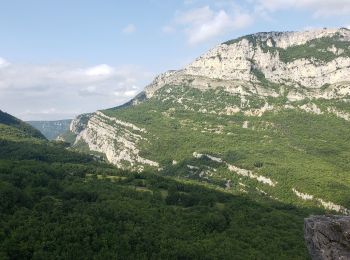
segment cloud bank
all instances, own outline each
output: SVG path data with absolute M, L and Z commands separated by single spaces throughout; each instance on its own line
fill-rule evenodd
M 78 114 L 119 105 L 127 101 L 143 89 L 146 83 L 150 81 L 153 75 L 136 66 L 113 67 L 106 64 L 102 64 L 90 67 L 62 64 L 31 65 L 27 64 L 11 64 L 4 59 L 0 57 L 0 108 L 25 120 L 50 120 L 68 118 L 72 118 Z

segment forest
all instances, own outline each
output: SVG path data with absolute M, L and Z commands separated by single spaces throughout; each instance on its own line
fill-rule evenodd
M 179 178 L 161 176 L 154 172 L 135 173 L 116 169 L 112 166 L 91 156 L 68 151 L 63 143 L 51 142 L 35 137 L 21 138 L 17 135 L 11 137 L 7 128 L 7 137 L 1 131 L 0 163 L 0 259 L 288 259 L 308 259 L 307 252 L 303 238 L 303 218 L 313 212 L 322 211 L 318 209 L 299 208 L 269 199 L 257 202 L 248 196 L 231 194 L 217 187 Z

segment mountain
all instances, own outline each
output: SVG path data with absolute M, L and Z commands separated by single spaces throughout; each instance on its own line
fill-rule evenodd
M 67 120 L 49 121 L 27 121 L 28 125 L 29 124 L 41 132 L 47 139 L 52 140 L 56 139 L 58 137 L 69 130 L 69 127 L 72 120 L 68 119 Z
M 316 208 L 297 208 L 267 197 L 262 198 L 244 194 L 239 195 L 213 184 L 163 176 L 154 171 L 138 173 L 118 169 L 91 156 L 67 150 L 64 144 L 46 140 L 37 130 L 8 114 L 0 112 L 0 259 L 207 259 L 227 258 L 244 259 L 308 259 L 302 231 L 303 219 L 311 214 L 325 212 Z M 217 167 L 221 164 L 203 157 L 197 160 L 211 167 Z M 131 124 L 123 127 L 131 128 Z
M 248 194 L 253 197 L 268 198 L 299 207 L 319 207 L 328 210 L 349 215 L 350 201 L 350 141 L 349 137 L 350 115 L 350 29 L 325 29 L 301 32 L 268 32 L 244 36 L 218 45 L 181 70 L 167 72 L 159 76 L 141 93 L 128 103 L 122 106 L 79 116 L 71 123 L 69 135 L 72 139 L 72 148 L 90 153 L 94 152 L 104 156 L 108 161 L 120 168 L 138 171 L 157 170 L 161 175 L 188 179 L 222 188 L 234 194 Z
M 346 97 L 350 91 L 348 84 L 343 84 L 349 81 L 350 51 L 349 47 L 350 35 L 350 29 L 343 28 L 337 30 L 329 29 L 301 32 L 279 32 L 261 33 L 245 36 L 222 44 L 214 48 L 180 71 L 172 71 L 159 76 L 145 91 L 147 97 L 151 97 L 158 89 L 167 84 L 188 84 L 194 87 L 205 90 L 220 87 L 232 94 L 248 96 L 255 94 L 266 97 L 286 96 L 290 101 L 302 100 L 306 98 L 320 98 L 329 99 Z
M 31 139 L 29 138 L 45 139 L 45 137 L 41 134 L 42 133 L 24 122 L 18 119 L 7 113 L 0 110 L 0 135 L 2 138 L 15 139 L 13 140 L 24 138 L 26 138 Z

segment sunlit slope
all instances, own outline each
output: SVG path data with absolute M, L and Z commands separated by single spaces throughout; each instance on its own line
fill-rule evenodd
M 73 120 L 68 136 L 73 148 L 88 153 L 97 153 L 119 168 L 141 171 L 150 168 L 164 174 L 211 183 L 235 193 L 245 193 L 262 198 L 266 197 L 300 206 L 314 206 L 344 214 L 349 213 L 350 203 L 350 156 L 349 130 L 350 118 L 350 30 L 341 28 L 298 32 L 271 32 L 248 35 L 216 46 L 180 70 L 167 72 L 158 76 L 144 91 L 123 106 L 80 116 Z
M 140 156 L 159 163 L 159 170 L 164 171 L 168 174 L 192 178 L 207 182 L 215 182 L 224 187 L 228 180 L 231 180 L 230 189 L 250 192 L 258 189 L 279 200 L 300 204 L 316 204 L 343 212 L 348 212 L 344 208 L 325 203 L 331 202 L 350 208 L 350 154 L 349 121 L 332 110 L 342 109 L 341 115 L 346 115 L 347 102 L 342 100 L 329 101 L 325 100 L 286 102 L 280 98 L 262 98 L 258 97 L 248 100 L 230 96 L 219 90 L 211 91 L 201 91 L 186 87 L 167 87 L 160 89 L 155 96 L 143 103 L 133 107 L 102 111 L 107 116 L 131 123 L 145 130 L 138 144 Z M 196 157 L 195 153 L 211 155 L 222 160 L 222 162 L 214 161 L 215 167 L 208 167 Z M 253 174 L 268 178 L 271 182 L 260 180 L 239 174 L 229 164 L 242 169 L 251 170 Z

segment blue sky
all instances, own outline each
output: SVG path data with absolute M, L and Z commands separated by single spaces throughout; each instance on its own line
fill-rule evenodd
M 128 100 L 150 82 L 154 76 L 167 70 L 180 68 L 218 43 L 246 34 L 263 31 L 303 30 L 324 27 L 350 27 L 350 0 L 344 0 L 220 0 L 213 1 L 187 0 L 131 0 L 127 1 L 105 0 L 0 0 L 0 108 L 23 119 L 47 120 L 71 117 L 84 112 L 89 112 L 118 105 Z

